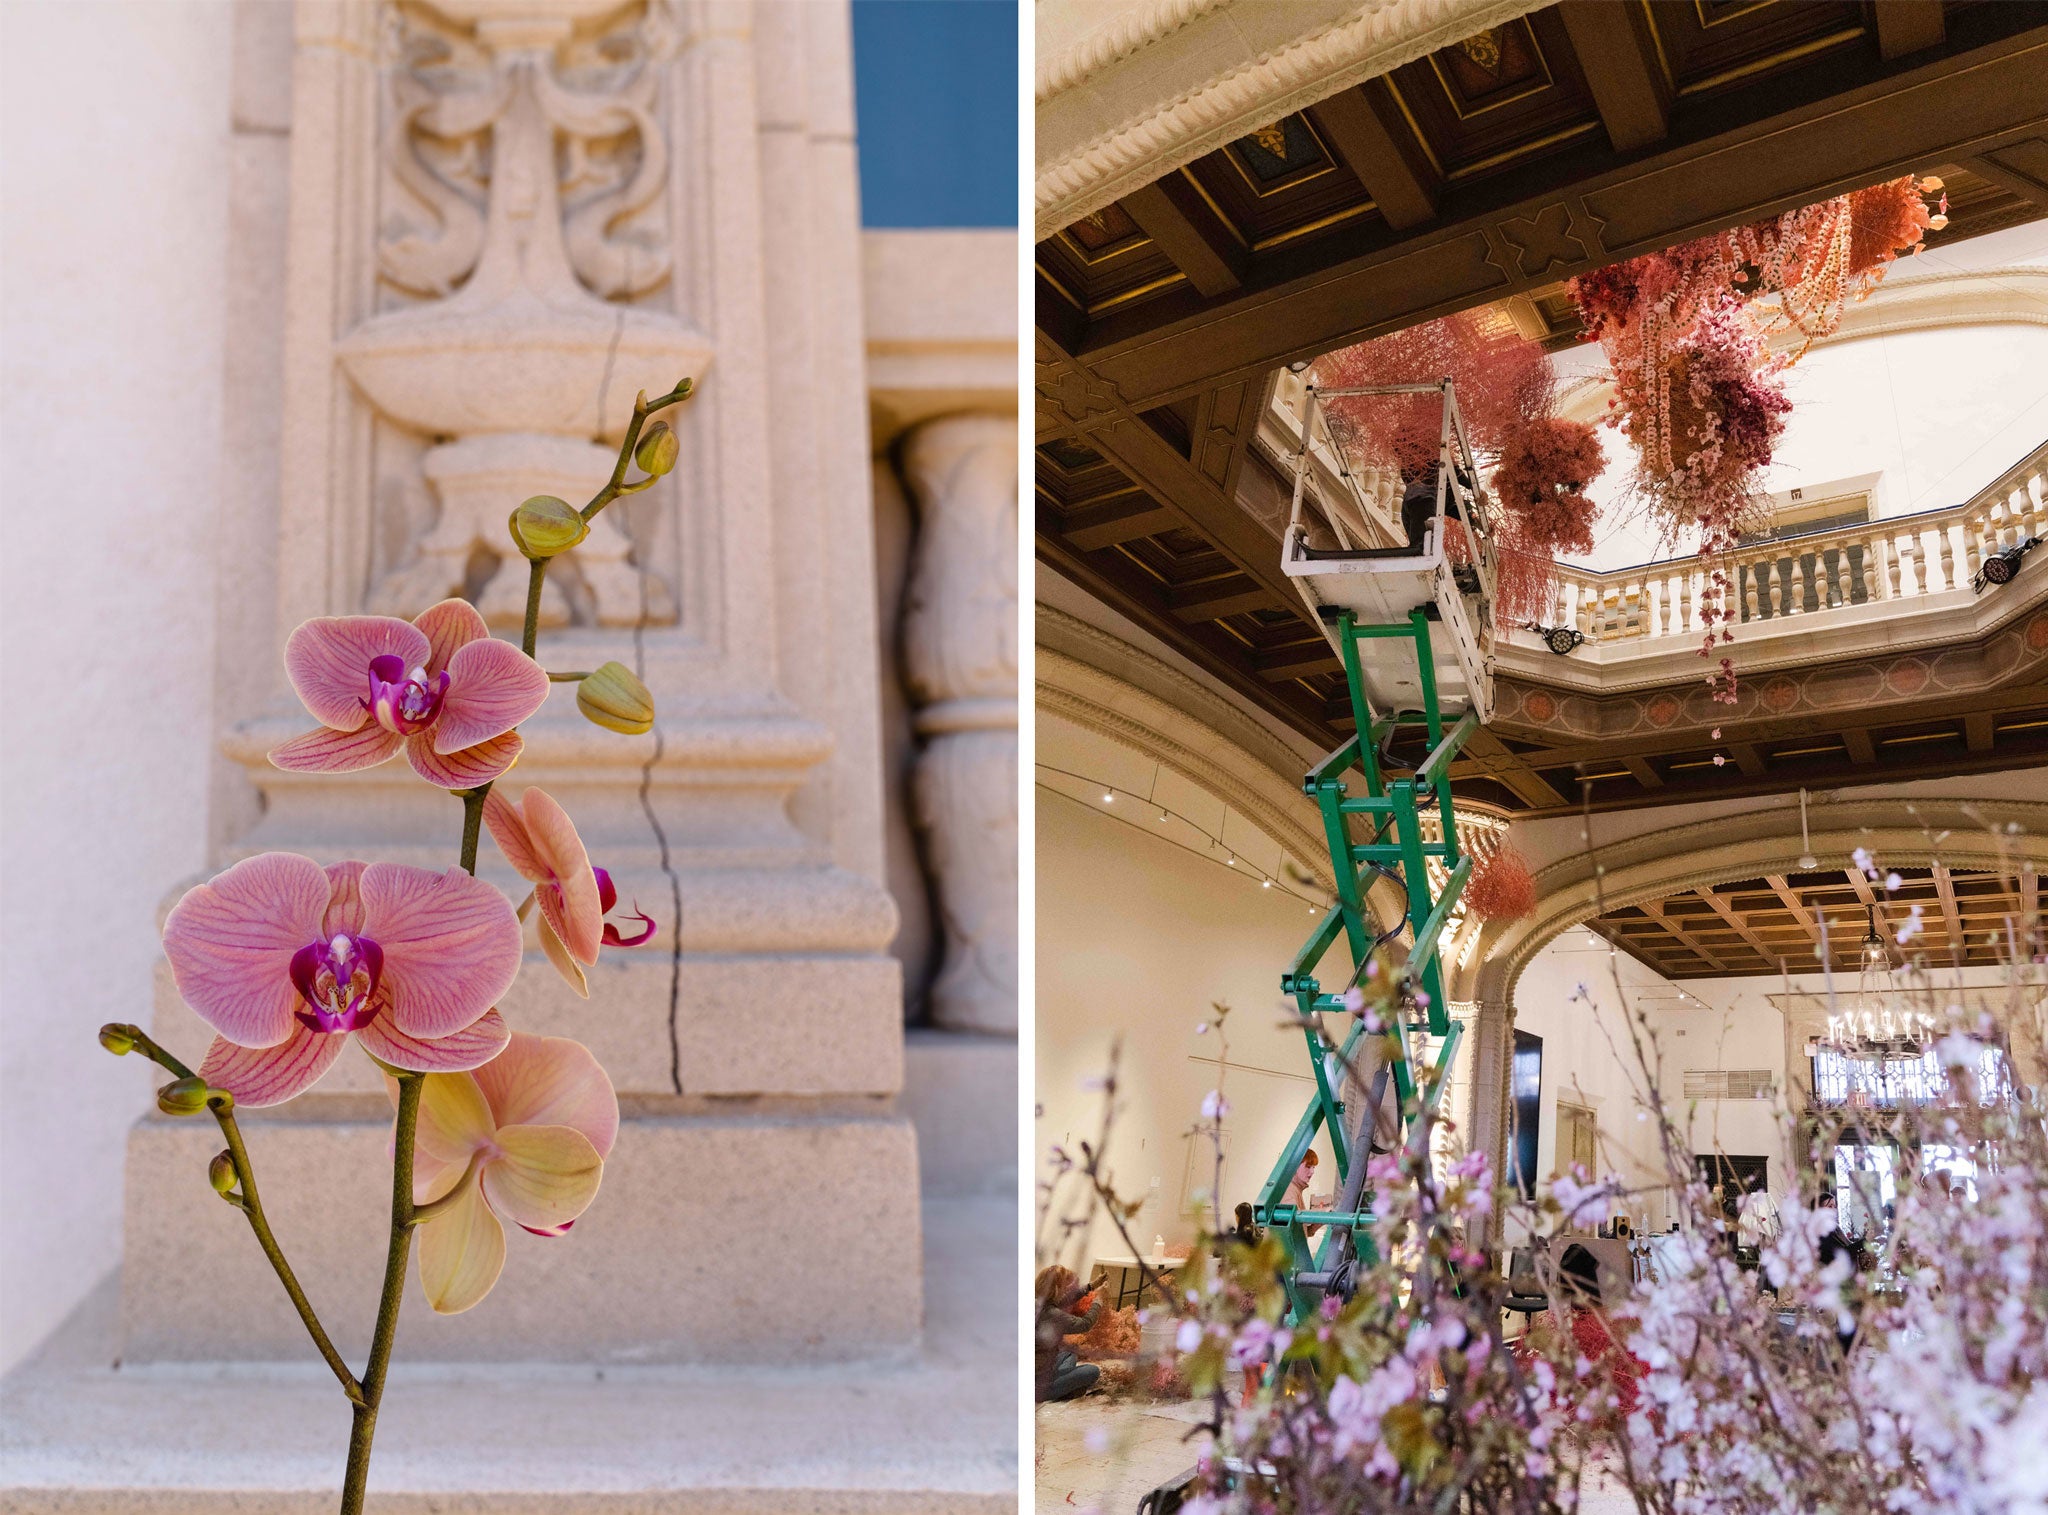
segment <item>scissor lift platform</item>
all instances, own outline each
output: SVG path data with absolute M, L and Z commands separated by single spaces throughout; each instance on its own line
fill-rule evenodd
M 1338 896 L 1281 979 L 1302 1020 L 1316 1091 L 1259 1197 L 1257 1219 L 1284 1236 L 1291 1260 L 1285 1275 L 1291 1323 L 1313 1313 L 1327 1292 L 1346 1293 L 1353 1263 L 1376 1256 L 1365 1172 L 1384 1099 L 1399 1100 L 1401 1139 L 1409 1141 L 1444 1090 L 1463 1028 L 1450 1020 L 1437 949 L 1473 865 L 1459 850 L 1448 773 L 1457 752 L 1491 713 L 1493 541 L 1477 471 L 1450 383 L 1305 391 L 1293 507 L 1282 562 L 1344 664 L 1356 733 L 1307 773 L 1303 790 L 1319 805 Z M 1389 547 L 1354 542 L 1339 510 L 1324 510 L 1338 547 L 1311 547 L 1304 512 L 1310 454 L 1318 445 L 1319 404 L 1330 397 L 1441 392 L 1444 406 L 1433 510 L 1417 541 Z M 1322 1018 L 1346 1012 L 1345 990 L 1361 981 L 1374 952 L 1405 930 L 1411 932 L 1403 1013 L 1384 1041 L 1369 1045 L 1362 1020 L 1326 1039 Z M 1306 1150 L 1327 1127 L 1341 1186 L 1334 1209 L 1305 1211 L 1287 1202 L 1287 1190 Z M 1428 754 L 1405 776 L 1388 773 L 1382 746 L 1401 729 L 1420 726 L 1427 736 Z M 1374 877 L 1389 879 L 1405 893 L 1404 921 L 1383 933 L 1364 903 Z M 1347 981 L 1331 991 L 1314 975 L 1341 935 L 1352 963 Z M 1435 1077 L 1418 1084 L 1413 1071 L 1422 1038 L 1435 1041 Z M 1421 807 L 1436 809 L 1438 840 L 1425 838 Z M 1433 893 L 1428 864 L 1439 859 L 1447 878 Z M 1346 789 L 1353 770 L 1363 778 L 1363 795 Z M 1354 470 L 1337 470 L 1355 491 Z M 1324 424 L 1322 444 L 1339 447 Z M 1372 520 L 1360 498 L 1359 521 Z M 1308 1227 L 1323 1233 L 1312 1247 Z

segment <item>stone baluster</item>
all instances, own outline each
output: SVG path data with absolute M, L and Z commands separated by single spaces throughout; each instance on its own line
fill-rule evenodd
M 1940 554 L 1943 589 L 1951 589 L 1957 587 L 1960 581 L 1956 571 L 1957 556 L 1954 527 L 1937 524 L 1933 529 L 1937 548 Z
M 927 742 L 914 771 L 915 810 L 936 884 L 944 935 L 944 960 L 931 991 L 932 1018 L 948 1028 L 1015 1035 L 1018 1026 L 1017 821 L 1016 471 L 1017 427 L 1013 417 L 972 413 L 941 418 L 916 428 L 904 448 L 902 464 L 921 514 L 902 632 L 917 733 Z
M 2036 471 L 2026 479 L 2026 490 L 2030 503 L 2027 513 L 2028 521 L 2028 534 L 2038 536 L 2048 533 L 2048 473 Z
M 1695 581 L 1696 576 L 1690 569 L 1681 571 L 1679 578 L 1680 611 L 1680 631 L 1690 634 L 1698 629 L 1694 612 L 1697 588 Z

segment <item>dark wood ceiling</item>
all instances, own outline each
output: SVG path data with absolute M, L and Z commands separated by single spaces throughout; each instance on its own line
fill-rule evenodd
M 1898 870 L 1902 884 L 1889 891 L 1853 868 L 1794 873 L 1724 884 L 1605 912 L 1588 923 L 1588 928 L 1671 980 L 1820 971 L 1824 938 L 1831 969 L 1855 982 L 1874 907 L 1878 932 L 1893 968 L 1914 960 L 1931 969 L 1955 966 L 1993 966 L 2027 954 L 2032 944 L 2012 942 L 2008 924 L 2038 918 L 2038 876 L 2002 877 L 1996 873 L 1935 867 Z M 1896 939 L 1918 906 L 1919 930 L 1902 946 Z
M 1038 244 L 1036 534 L 1039 559 L 1297 729 L 1333 746 L 1350 727 L 1339 668 L 1277 566 L 1287 489 L 1250 441 L 1276 367 L 1458 309 L 1498 303 L 1532 336 L 1555 345 L 1577 338 L 1559 281 L 1576 272 L 1905 172 L 1940 172 L 1952 183 L 1950 239 L 2048 215 L 2048 3 L 1925 0 L 1567 0 L 1426 57 L 1234 141 Z M 1482 732 L 1453 780 L 1470 795 L 1537 811 L 1577 805 L 1586 779 L 1599 806 L 1923 773 L 1950 743 L 1965 763 L 1999 767 L 2048 753 L 2048 694 L 2036 669 L 2031 692 L 1948 689 L 1935 709 L 1884 708 L 1887 725 L 1739 710 L 1619 743 L 1609 718 L 1559 740 L 1542 720 Z M 1740 752 L 1705 736 L 1723 723 Z

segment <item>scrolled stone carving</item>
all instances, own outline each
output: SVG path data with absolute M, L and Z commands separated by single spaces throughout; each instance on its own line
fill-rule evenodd
M 912 433 L 903 450 L 903 469 L 921 514 L 902 634 L 917 731 L 927 741 L 914 773 L 915 809 L 936 883 L 945 938 L 943 964 L 931 992 L 932 1016 L 946 1027 L 1012 1034 L 1017 1031 L 1017 740 L 1016 421 L 1008 416 L 959 415 L 928 422 Z
M 662 206 L 671 160 L 655 111 L 672 42 L 666 0 L 623 6 L 615 0 L 440 0 L 389 5 L 382 70 L 387 96 L 382 158 L 390 179 L 375 252 L 380 276 L 413 299 L 369 318 L 336 345 L 341 366 L 378 412 L 403 429 L 437 438 L 420 463 L 439 513 L 367 595 L 368 609 L 407 616 L 449 593 L 471 593 L 494 625 L 522 620 L 525 573 L 506 569 L 505 514 L 530 494 L 589 495 L 609 474 L 611 451 L 597 440 L 614 432 L 636 388 L 664 391 L 680 376 L 700 376 L 711 354 L 705 339 L 668 310 L 628 303 L 669 280 L 672 254 Z M 548 585 L 542 622 L 620 625 L 674 619 L 674 597 L 661 577 L 642 571 L 619 512 L 608 512 Z

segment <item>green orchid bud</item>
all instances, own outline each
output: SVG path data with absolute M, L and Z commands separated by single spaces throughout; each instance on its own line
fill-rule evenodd
M 545 560 L 574 548 L 588 536 L 589 528 L 576 509 L 557 497 L 541 495 L 529 498 L 511 513 L 508 524 L 513 541 L 523 555 L 531 560 Z
M 643 734 L 651 729 L 655 715 L 654 701 L 645 684 L 621 663 L 611 660 L 578 682 L 577 701 L 580 710 L 587 719 L 604 728 L 625 734 Z
M 206 1109 L 210 1091 L 204 1079 L 195 1076 L 175 1080 L 161 1087 L 157 1094 L 157 1102 L 160 1110 L 169 1115 L 182 1116 L 197 1114 Z
M 208 1172 L 209 1183 L 217 1193 L 226 1196 L 233 1190 L 239 1179 L 231 1152 L 223 1150 L 210 1161 Z
M 98 1034 L 101 1045 L 113 1055 L 125 1055 L 134 1049 L 138 1032 L 135 1026 L 117 1023 L 109 1023 L 101 1028 Z
M 666 422 L 657 422 L 642 434 L 635 452 L 635 461 L 645 473 L 656 476 L 665 475 L 673 469 L 679 454 L 679 440 Z

